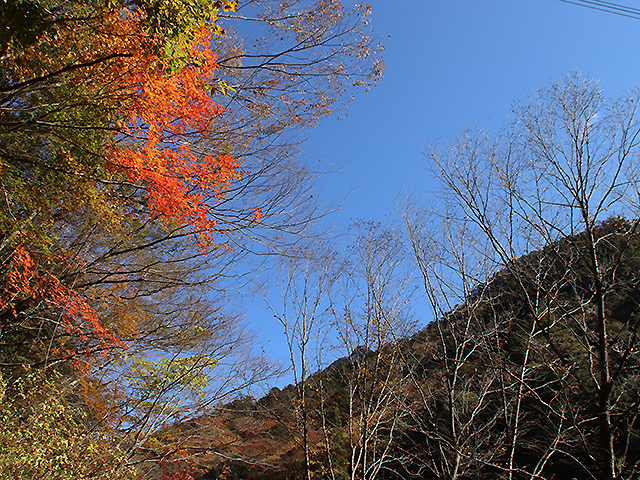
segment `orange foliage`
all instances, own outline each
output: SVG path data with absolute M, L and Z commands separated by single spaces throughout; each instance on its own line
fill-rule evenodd
M 9 257 L 4 284 L 0 292 L 0 309 L 12 312 L 15 318 L 18 314 L 15 307 L 20 303 L 27 302 L 27 308 L 38 303 L 43 307 L 59 312 L 54 333 L 64 333 L 74 338 L 78 343 L 75 351 L 53 352 L 74 358 L 74 364 L 81 370 L 87 370 L 97 351 L 103 353 L 112 348 L 118 347 L 127 348 L 117 337 L 103 328 L 94 309 L 85 302 L 74 289 L 61 282 L 56 276 L 42 268 L 22 246 L 17 246 Z M 25 311 L 24 305 L 21 310 Z
M 183 459 L 171 460 L 164 459 L 157 462 L 159 467 L 163 470 L 162 480 L 194 480 L 192 469 L 194 461 L 188 461 Z M 188 452 L 181 452 L 179 449 L 176 454 L 184 453 L 188 455 Z
M 147 31 L 142 13 L 124 9 L 105 15 L 95 28 L 67 32 L 55 40 L 56 48 L 65 54 L 55 58 L 35 48 L 21 54 L 23 59 L 16 67 L 16 79 L 23 80 L 71 65 L 86 65 L 68 72 L 70 83 L 77 85 L 97 104 L 110 105 L 114 128 L 120 129 L 114 144 L 107 147 L 106 166 L 112 173 L 118 173 L 144 189 L 149 213 L 153 218 L 172 219 L 200 234 L 201 240 L 210 239 L 216 222 L 208 213 L 207 201 L 222 201 L 229 184 L 245 175 L 236 159 L 229 155 L 216 155 L 200 151 L 198 145 L 213 135 L 213 120 L 223 114 L 223 107 L 212 98 L 218 85 L 215 78 L 217 57 L 211 48 L 212 35 L 221 30 L 215 25 L 200 28 L 188 44 L 188 48 L 167 59 L 157 52 L 160 47 Z M 36 65 L 41 71 L 21 67 L 21 65 Z
M 117 413 L 120 404 L 121 406 L 127 398 L 127 392 L 121 385 L 112 382 L 107 385 L 100 383 L 89 377 L 85 376 L 80 379 L 79 384 L 79 392 L 83 401 L 83 406 L 90 415 L 90 421 L 93 423 L 98 423 L 102 429 L 114 431 L 119 427 L 122 419 Z
M 130 181 L 142 185 L 146 191 L 148 208 L 151 216 L 177 220 L 180 224 L 188 225 L 204 239 L 209 239 L 216 222 L 208 214 L 207 200 L 223 200 L 225 191 L 233 180 L 240 179 L 246 172 L 241 171 L 238 162 L 230 156 L 198 152 L 198 142 L 213 134 L 212 120 L 222 114 L 223 108 L 212 99 L 212 87 L 217 66 L 216 56 L 210 48 L 211 33 L 203 27 L 192 41 L 182 68 L 173 73 L 155 57 L 139 46 L 131 50 L 132 56 L 118 60 L 120 72 L 115 75 L 129 99 L 121 120 L 122 136 L 118 145 L 112 148 L 108 161 L 111 169 L 125 174 Z M 119 28 L 131 32 L 137 27 L 135 15 L 117 22 Z

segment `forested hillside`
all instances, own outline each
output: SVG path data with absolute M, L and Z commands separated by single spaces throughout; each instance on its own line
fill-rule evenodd
M 449 478 L 472 479 L 503 478 L 593 478 L 606 460 L 602 435 L 611 435 L 611 451 L 624 478 L 634 478 L 640 456 L 640 355 L 637 338 L 639 302 L 640 234 L 629 221 L 613 217 L 594 228 L 598 259 L 608 274 L 601 280 L 608 285 L 604 310 L 610 350 L 610 402 L 603 401 L 597 350 L 598 312 L 591 304 L 593 295 L 587 259 L 574 255 L 587 249 L 588 239 L 584 232 L 517 259 L 471 292 L 465 301 L 410 338 L 395 340 L 376 351 L 360 348 L 300 384 L 274 390 L 259 400 L 244 398 L 227 405 L 214 415 L 173 427 L 165 433 L 181 437 L 187 450 L 206 453 L 198 462 L 202 478 Z M 603 430 L 600 418 L 604 403 L 611 431 Z M 531 299 L 544 303 L 544 315 L 537 314 Z M 308 470 L 305 461 L 305 447 L 310 455 Z M 219 455 L 205 455 L 215 447 Z

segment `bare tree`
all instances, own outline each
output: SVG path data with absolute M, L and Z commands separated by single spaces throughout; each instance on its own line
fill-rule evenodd
M 411 197 L 405 197 L 399 206 L 405 225 L 407 239 L 422 277 L 424 289 L 432 310 L 433 321 L 415 342 L 419 347 L 407 353 L 411 366 L 412 429 L 420 434 L 415 444 L 409 447 L 414 451 L 410 467 L 414 472 L 449 479 L 464 478 L 489 464 L 498 465 L 505 457 L 510 436 L 505 426 L 511 399 L 508 392 L 516 383 L 505 372 L 500 352 L 502 342 L 500 338 L 510 320 L 494 308 L 491 290 L 483 284 L 497 265 L 465 221 L 452 221 L 452 211 L 440 215 L 416 203 Z
M 291 252 L 291 256 L 283 259 L 278 278 L 278 306 L 269 301 L 271 309 L 284 328 L 284 334 L 289 352 L 290 368 L 294 382 L 295 398 L 290 399 L 292 404 L 295 422 L 291 434 L 303 451 L 306 478 L 312 479 L 312 450 L 317 439 L 311 440 L 311 428 L 319 429 L 318 420 L 325 421 L 325 415 L 318 415 L 323 392 L 319 392 L 311 376 L 323 366 L 326 357 L 332 347 L 329 318 L 331 291 L 340 275 L 340 263 L 336 254 L 325 245 L 317 245 Z
M 426 155 L 432 170 L 441 184 L 442 202 L 450 219 L 470 233 L 473 243 L 466 251 L 478 251 L 501 272 L 493 278 L 473 279 L 495 287 L 501 282 L 510 283 L 514 301 L 511 310 L 520 323 L 518 332 L 524 346 L 524 355 L 511 370 L 513 403 L 508 462 L 503 468 L 511 474 L 525 474 L 531 478 L 541 478 L 551 462 L 566 464 L 583 478 L 629 479 L 637 475 L 639 462 L 637 429 L 633 426 L 638 413 L 637 393 L 639 300 L 635 269 L 638 260 L 639 176 L 638 148 L 640 137 L 637 113 L 638 91 L 607 100 L 596 82 L 573 73 L 534 94 L 525 104 L 514 106 L 511 119 L 497 135 L 471 129 L 449 143 L 427 146 Z M 544 409 L 555 430 L 544 438 L 546 445 L 526 452 L 529 458 L 517 460 L 515 453 L 523 440 L 525 397 L 529 408 Z
M 401 236 L 396 228 L 372 222 L 357 222 L 352 229 L 352 242 L 349 250 L 342 301 L 342 311 L 336 312 L 336 325 L 347 360 L 343 365 L 343 378 L 348 388 L 349 412 L 348 435 L 350 446 L 350 479 L 377 479 L 386 471 L 394 471 L 404 462 L 394 445 L 403 433 L 405 412 L 403 398 L 406 385 L 406 370 L 399 340 L 413 332 L 415 327 L 411 302 L 413 291 L 409 269 L 406 264 Z

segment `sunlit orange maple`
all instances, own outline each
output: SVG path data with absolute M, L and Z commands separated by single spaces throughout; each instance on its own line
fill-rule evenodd
M 229 155 L 216 155 L 198 150 L 198 144 L 212 134 L 212 120 L 223 113 L 223 108 L 211 97 L 215 82 L 216 56 L 210 48 L 211 32 L 203 27 L 192 41 L 183 66 L 176 72 L 172 72 L 146 51 L 138 48 L 131 57 L 120 60 L 120 67 L 123 71 L 121 78 L 129 98 L 121 123 L 122 135 L 119 144 L 112 149 L 108 160 L 110 168 L 125 175 L 129 180 L 142 186 L 146 192 L 148 209 L 152 216 L 175 220 L 184 225 L 188 225 L 204 239 L 209 239 L 216 222 L 208 213 L 207 201 L 221 201 L 229 184 L 245 175 L 237 161 Z M 261 213 L 255 212 L 256 221 Z M 135 18 L 126 21 L 135 23 Z

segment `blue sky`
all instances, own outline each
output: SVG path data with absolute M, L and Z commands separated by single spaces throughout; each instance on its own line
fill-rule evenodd
M 372 22 L 386 48 L 383 53 L 386 69 L 381 84 L 367 93 L 359 92 L 348 108 L 348 116 L 343 121 L 332 117 L 307 133 L 306 154 L 309 162 L 319 159 L 328 164 L 344 165 L 343 170 L 320 183 L 323 198 L 337 202 L 353 190 L 342 210 L 334 219 L 341 228 L 353 218 L 380 219 L 392 214 L 395 195 L 406 187 L 424 193 L 433 188 L 422 154 L 423 143 L 450 136 L 473 124 L 499 126 L 513 101 L 526 99 L 526 94 L 573 70 L 599 78 L 606 93 L 613 95 L 640 84 L 640 21 L 600 12 L 554 0 L 466 0 L 386 2 L 373 0 L 372 5 Z M 640 2 L 629 0 L 627 4 L 640 7 Z
M 383 81 L 368 93 L 359 92 L 349 105 L 345 119 L 330 118 L 306 133 L 305 161 L 342 166 L 341 170 L 319 182 L 320 196 L 328 202 L 344 204 L 331 220 L 342 231 L 355 219 L 384 221 L 395 216 L 394 204 L 397 193 L 410 189 L 424 198 L 436 187 L 427 170 L 422 152 L 424 143 L 448 137 L 471 125 L 488 125 L 489 129 L 501 126 L 513 101 L 526 99 L 527 93 L 547 85 L 550 80 L 576 70 L 599 79 L 606 94 L 613 95 L 640 85 L 640 21 L 600 12 L 554 0 L 431 0 L 396 2 L 372 0 L 372 24 L 385 48 L 383 56 L 386 66 Z M 247 318 L 269 341 L 266 348 L 275 358 L 286 358 L 281 326 L 256 306 L 247 306 Z M 640 2 L 627 0 L 629 6 L 640 7 Z

